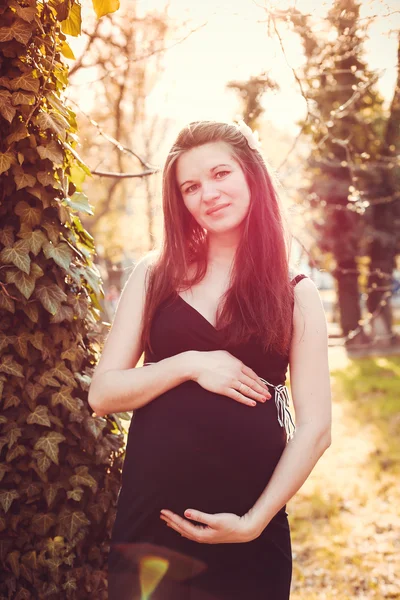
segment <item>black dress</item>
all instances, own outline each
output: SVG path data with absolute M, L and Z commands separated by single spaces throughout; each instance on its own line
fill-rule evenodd
M 109 557 L 109 600 L 285 600 L 289 598 L 292 569 L 290 532 L 285 505 L 273 518 L 258 538 L 250 542 L 229 544 L 202 544 L 183 537 L 160 519 L 160 509 L 168 509 L 182 516 L 186 509 L 192 508 L 209 513 L 229 512 L 242 515 L 252 507 L 265 488 L 285 447 L 290 423 L 284 387 L 289 359 L 272 352 L 266 353 L 258 341 L 250 341 L 233 349 L 225 348 L 270 383 L 271 399 L 252 407 L 241 404 L 225 396 L 209 392 L 193 381 L 188 381 L 166 392 L 135 412 L 130 426 L 120 492 Z M 151 363 L 188 350 L 210 351 L 221 349 L 220 332 L 197 311 L 177 295 L 159 306 L 152 323 L 151 336 L 154 353 L 145 352 L 145 363 Z M 292 280 L 293 286 L 306 275 L 299 275 Z

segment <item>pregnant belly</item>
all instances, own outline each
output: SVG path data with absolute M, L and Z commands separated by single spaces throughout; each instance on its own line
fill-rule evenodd
M 123 476 L 144 498 L 148 489 L 150 497 L 156 488 L 160 502 L 183 503 L 186 507 L 194 502 L 194 507 L 209 512 L 246 512 L 263 490 L 272 474 L 286 443 L 286 431 L 278 424 L 276 408 L 273 397 L 264 404 L 258 403 L 256 407 L 242 405 L 227 397 L 209 392 L 194 382 L 189 381 L 163 394 L 136 412 L 131 424 Z

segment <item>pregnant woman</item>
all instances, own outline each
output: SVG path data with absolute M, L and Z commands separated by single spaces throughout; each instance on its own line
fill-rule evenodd
M 290 533 L 285 503 L 298 491 L 330 443 L 331 414 L 326 322 L 318 291 L 308 276 L 290 274 L 282 216 L 274 186 L 252 131 L 243 123 L 236 125 L 201 120 L 183 128 L 168 155 L 163 174 L 164 233 L 161 249 L 146 256 L 137 264 L 125 286 L 89 392 L 89 403 L 97 415 L 133 410 L 109 558 L 109 600 L 285 600 L 289 599 L 292 569 Z M 289 411 L 285 379 L 289 366 L 296 427 Z M 144 366 L 135 367 L 144 352 Z

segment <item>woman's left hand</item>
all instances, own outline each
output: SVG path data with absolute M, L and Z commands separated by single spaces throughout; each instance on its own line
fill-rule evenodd
M 161 510 L 160 518 L 164 520 L 168 526 L 176 530 L 180 535 L 194 541 L 201 543 L 215 544 L 224 543 L 242 543 L 251 541 L 257 538 L 260 533 L 257 529 L 253 521 L 248 513 L 242 516 L 230 513 L 224 513 L 210 514 L 191 509 L 186 510 L 184 514 L 187 519 L 183 518 L 169 510 Z M 195 521 L 203 525 L 194 524 L 190 521 Z

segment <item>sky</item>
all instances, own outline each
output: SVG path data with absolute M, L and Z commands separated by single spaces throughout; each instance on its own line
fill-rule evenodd
M 277 40 L 270 39 L 267 34 L 265 2 L 261 0 L 257 4 L 251 0 L 205 0 L 201 2 L 190 0 L 171 0 L 170 14 L 178 19 L 190 18 L 194 25 L 206 22 L 205 26 L 191 35 L 188 39 L 169 50 L 165 59 L 165 72 L 160 82 L 149 97 L 148 109 L 174 116 L 180 126 L 191 120 L 206 118 L 228 120 L 234 117 L 240 105 L 235 91 L 225 89 L 229 80 L 245 80 L 251 75 L 265 71 L 280 84 L 281 91 L 266 94 L 264 102 L 267 109 L 264 116 L 278 127 L 292 133 L 297 131 L 296 121 L 305 115 L 305 104 L 291 69 L 298 69 L 303 63 L 302 47 L 297 36 L 286 30 L 283 25 L 280 29 L 285 48 L 286 59 Z M 400 0 L 393 0 L 389 2 L 363 1 L 360 15 L 376 14 L 381 16 L 370 30 L 370 39 L 366 47 L 366 58 L 372 69 L 382 72 L 379 84 L 381 93 L 389 100 L 395 86 L 397 41 L 395 35 L 388 35 L 388 31 L 400 28 Z M 308 12 L 317 17 L 325 14 L 331 3 L 306 0 L 290 1 L 280 0 L 279 7 L 296 5 L 299 10 Z M 143 7 L 158 6 L 164 0 L 140 0 Z M 397 10 L 390 18 L 382 16 Z
M 161 78 L 148 97 L 147 107 L 149 111 L 174 120 L 178 128 L 193 120 L 203 119 L 232 120 L 240 109 L 239 99 L 235 91 L 226 89 L 226 82 L 233 80 L 244 80 L 251 76 L 265 71 L 280 84 L 280 91 L 266 94 L 263 101 L 266 108 L 264 119 L 291 135 L 295 135 L 298 130 L 297 121 L 305 115 L 306 109 L 292 70 L 300 67 L 303 61 L 302 48 L 298 37 L 281 26 L 280 30 L 285 48 L 286 58 L 276 38 L 272 40 L 267 36 L 266 10 L 267 0 L 169 0 L 169 15 L 179 22 L 188 21 L 185 32 L 206 24 L 182 42 L 170 48 L 165 55 L 165 69 Z M 397 58 L 397 41 L 393 30 L 400 29 L 400 0 L 362 0 L 361 12 L 362 17 L 372 14 L 381 16 L 370 29 L 370 39 L 366 46 L 366 58 L 371 68 L 381 72 L 379 83 L 380 90 L 389 103 L 394 90 Z M 270 0 L 267 6 L 283 8 L 294 5 L 300 10 L 321 18 L 330 7 L 332 1 L 295 0 Z M 164 6 L 166 0 L 137 0 L 139 13 Z M 71 46 L 78 51 L 84 44 L 83 37 L 79 39 L 70 38 Z M 82 72 L 83 81 L 90 81 L 91 77 L 88 72 Z M 121 4 L 129 4 L 130 0 L 121 0 Z M 86 10 L 91 2 L 86 0 Z M 87 87 L 88 99 L 91 91 Z M 394 12 L 391 17 L 384 16 Z

